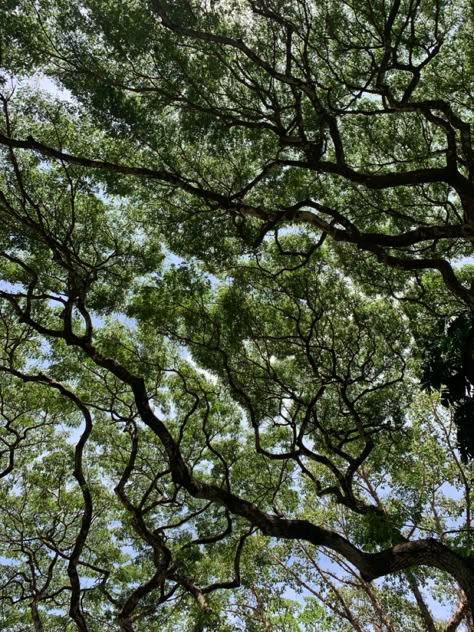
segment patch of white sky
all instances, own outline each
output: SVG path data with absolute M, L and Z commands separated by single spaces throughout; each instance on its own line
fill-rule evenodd
M 76 101 L 75 100 L 71 92 L 66 88 L 58 83 L 50 77 L 42 73 L 37 73 L 29 77 L 16 78 L 19 86 L 25 85 L 43 92 L 61 101 L 72 103 Z
M 456 259 L 452 262 L 452 266 L 456 268 L 461 268 L 468 265 L 473 266 L 474 264 L 474 256 L 463 256 Z
M 14 283 L 1 279 L 0 280 L 0 290 L 4 292 L 7 292 L 11 294 L 15 294 L 20 293 L 24 291 L 24 287 L 20 284 L 18 283 Z

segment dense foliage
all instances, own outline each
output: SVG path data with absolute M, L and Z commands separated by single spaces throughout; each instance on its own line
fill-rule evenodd
M 113 1 L 3 0 L 0 42 L 0 507 L 0 619 L 2 630 L 190 630 L 255 630 L 473 630 L 474 575 L 470 461 L 474 455 L 474 284 L 471 261 L 474 232 L 474 151 L 472 145 L 474 75 L 473 10 L 463 0 L 365 0 L 334 2 L 307 0 L 141 0 Z

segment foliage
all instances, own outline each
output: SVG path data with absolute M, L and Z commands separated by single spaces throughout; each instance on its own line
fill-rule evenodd
M 457 426 L 457 436 L 462 459 L 466 462 L 474 457 L 474 434 L 472 421 L 474 410 L 474 399 L 472 395 L 473 384 L 470 380 L 472 376 L 469 367 L 472 350 L 472 320 L 470 314 L 462 313 L 450 323 L 442 322 L 436 323 L 435 334 L 430 341 L 425 341 L 423 365 L 422 387 L 428 389 L 436 389 L 441 392 L 441 402 L 445 407 L 454 406 L 454 420 Z
M 318 2 L 311 0 L 49 1 L 5 0 L 1 6 L 0 239 L 0 619 L 3 630 L 245 631 L 471 629 L 474 600 L 471 482 L 474 358 L 472 256 L 474 229 L 473 72 L 472 7 L 462 0 Z

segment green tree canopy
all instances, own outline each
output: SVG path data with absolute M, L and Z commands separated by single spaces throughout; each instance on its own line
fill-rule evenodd
M 269 0 L 78 2 L 5 0 L 2 4 L 0 120 L 0 460 L 0 618 L 6 630 L 243 630 L 453 630 L 473 627 L 474 575 L 470 461 L 473 457 L 474 357 L 472 242 L 474 235 L 474 155 L 471 132 L 474 84 L 473 12 L 469 2 L 397 1 L 330 2 Z M 445 604 L 444 619 L 433 606 L 435 599 Z

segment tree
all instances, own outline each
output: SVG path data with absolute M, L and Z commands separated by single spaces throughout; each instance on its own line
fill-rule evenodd
M 449 414 L 438 410 L 435 396 L 419 395 L 418 377 L 434 389 L 451 388 L 454 373 L 469 399 L 473 383 L 473 345 L 461 352 L 452 335 L 463 322 L 463 340 L 473 340 L 471 266 L 456 266 L 472 253 L 473 220 L 472 80 L 472 14 L 463 3 L 366 2 L 317 4 L 309 1 L 152 2 L 6 2 L 2 45 L 3 87 L 0 290 L 1 306 L 2 529 L 1 600 L 7 629 L 67 629 L 66 610 L 78 630 L 94 630 L 116 624 L 121 630 L 184 629 L 299 629 L 317 619 L 329 629 L 346 624 L 355 629 L 402 629 L 407 620 L 437 630 L 424 590 L 437 590 L 440 580 L 457 582 L 460 603 L 446 629 L 472 625 L 474 590 L 469 471 L 457 456 Z M 451 396 L 463 459 L 472 458 L 471 425 Z M 49 97 L 31 86 L 35 72 L 52 78 L 60 88 Z M 304 608 L 284 593 L 291 583 L 318 599 Z M 381 597 L 369 581 L 395 574 L 402 588 L 386 588 Z M 448 322 L 447 343 L 428 345 L 440 322 Z M 314 549 L 323 546 L 333 561 L 321 566 Z M 433 356 L 445 367 L 429 372 Z M 405 597 L 408 586 L 416 605 Z

